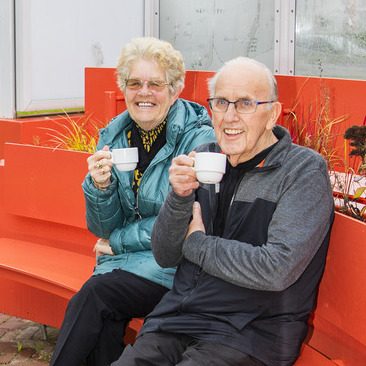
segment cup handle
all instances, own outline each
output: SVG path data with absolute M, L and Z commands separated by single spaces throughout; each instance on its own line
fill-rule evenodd
M 113 164 L 114 164 L 113 156 L 112 151 L 108 151 L 110 152 L 110 159 Z

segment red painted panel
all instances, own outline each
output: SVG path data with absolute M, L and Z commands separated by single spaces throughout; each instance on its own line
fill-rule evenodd
M 4 187 L 6 194 L 4 198 L 6 210 L 10 213 L 74 226 L 86 229 L 84 196 L 82 190 L 81 184 L 87 173 L 87 166 L 86 159 L 91 154 L 87 153 L 17 144 L 5 144 L 5 178 Z
M 181 98 L 188 100 L 195 101 L 196 99 L 195 95 L 196 91 L 196 73 L 187 71 L 186 74 L 185 82 L 185 86 L 180 95 L 180 99 Z
M 318 352 L 314 349 L 304 344 L 301 350 L 301 351 L 300 355 L 298 359 L 295 363 L 294 366 L 334 366 L 338 365 L 327 358 L 327 357 Z
M 66 298 L 70 298 L 92 274 L 95 263 L 95 258 L 88 256 L 75 253 L 63 249 L 55 248 L 26 241 L 17 240 L 10 238 L 0 238 L 0 247 L 2 255 L 0 265 L 0 275 L 33 286 Z
M 6 119 L 0 119 L 0 159 L 3 159 L 4 155 L 4 146 L 5 142 L 20 142 L 21 138 L 21 125 L 14 120 Z
M 337 79 L 293 76 L 275 75 L 278 82 L 279 96 L 279 100 L 283 103 L 285 108 L 293 108 L 295 100 L 299 100 L 301 104 L 306 108 L 311 104 L 325 105 L 326 100 L 329 105 L 329 109 L 332 117 L 337 117 L 345 115 L 349 116 L 348 124 L 352 125 L 356 124 L 361 125 L 365 122 L 366 110 L 364 107 L 362 96 L 366 95 L 366 81 L 360 80 Z
M 69 300 L 41 290 L 0 276 L 0 292 L 7 295 L 0 296 L 0 312 L 6 314 L 33 321 L 58 328 L 61 326 L 68 301 Z
M 316 324 L 317 318 L 323 318 L 361 343 L 366 347 L 366 334 L 365 330 L 366 326 L 366 273 L 365 269 L 366 257 L 366 224 L 360 221 L 344 215 L 337 213 L 332 231 L 330 245 L 324 274 L 319 291 L 317 308 L 315 312 L 314 324 Z
M 109 122 L 110 116 L 108 113 L 106 116 L 105 95 L 105 91 L 111 91 L 116 93 L 117 101 L 117 112 L 120 113 L 127 108 L 126 107 L 123 97 L 122 99 L 123 94 L 120 90 L 117 84 L 115 72 L 115 68 L 85 68 L 85 112 L 86 116 L 92 118 L 98 123 L 104 125 Z
M 207 83 L 208 79 L 212 77 L 214 74 L 214 72 L 197 71 L 196 74 L 196 99 L 195 101 L 200 104 L 203 105 L 209 110 L 209 105 L 207 101 L 207 98 L 209 98 L 209 95 Z
M 66 124 L 69 127 L 66 117 L 58 116 L 51 116 L 49 117 L 35 117 L 29 118 L 7 119 L 0 119 L 0 159 L 4 158 L 4 145 L 6 142 L 27 144 L 54 147 L 55 143 L 51 141 L 54 139 L 53 135 L 57 135 L 57 131 L 64 133 L 67 131 L 61 126 Z M 76 120 L 82 115 L 79 114 L 69 116 Z

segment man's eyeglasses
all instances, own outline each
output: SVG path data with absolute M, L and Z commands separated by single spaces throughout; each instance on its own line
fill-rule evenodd
M 127 79 L 125 80 L 126 84 L 126 88 L 130 89 L 131 90 L 138 90 L 142 89 L 143 85 L 146 83 L 148 88 L 152 93 L 159 92 L 163 91 L 165 87 L 166 86 L 171 84 L 165 82 L 161 80 L 155 80 L 145 81 L 138 79 Z
M 256 110 L 258 105 L 263 104 L 271 103 L 275 103 L 275 101 L 266 101 L 260 102 L 252 100 L 242 99 L 235 101 L 229 101 L 223 98 L 210 98 L 206 100 L 209 102 L 210 109 L 215 112 L 225 112 L 228 110 L 229 104 L 234 104 L 235 109 L 238 113 L 247 114 L 254 113 Z

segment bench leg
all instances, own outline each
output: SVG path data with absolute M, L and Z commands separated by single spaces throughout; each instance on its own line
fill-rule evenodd
M 42 336 L 43 340 L 47 340 L 47 330 L 46 325 L 42 324 L 41 323 Z

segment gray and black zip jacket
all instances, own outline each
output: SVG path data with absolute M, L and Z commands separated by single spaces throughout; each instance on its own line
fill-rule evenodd
M 217 195 L 215 186 L 203 184 L 195 193 L 188 197 L 180 197 L 171 190 L 157 218 L 152 233 L 152 250 L 158 264 L 163 267 L 178 266 L 172 290 L 167 293 L 146 320 L 140 334 L 148 332 L 166 332 L 186 334 L 196 338 L 220 343 L 251 355 L 268 365 L 282 366 L 294 364 L 307 331 L 309 315 L 314 306 L 319 282 L 323 272 L 334 213 L 332 190 L 325 160 L 313 150 L 293 144 L 289 134 L 283 127 L 275 126 L 274 132 L 279 141 L 269 154 L 263 164 L 246 173 L 236 185 L 234 196 L 229 209 L 223 237 L 212 236 L 212 221 L 217 209 Z M 206 233 L 197 230 L 185 240 L 195 198 L 200 202 Z M 221 151 L 217 143 L 210 143 L 201 146 L 197 151 Z

